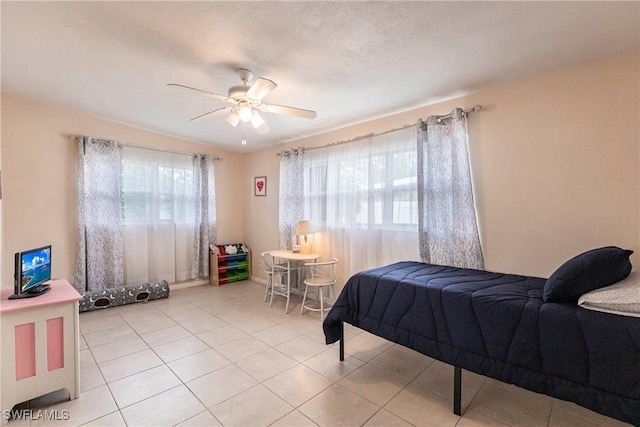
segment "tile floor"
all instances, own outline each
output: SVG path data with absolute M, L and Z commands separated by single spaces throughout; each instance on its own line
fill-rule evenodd
M 326 346 L 317 313 L 300 315 L 300 300 L 294 295 L 289 315 L 283 314 L 284 300 L 280 297 L 272 307 L 263 302 L 264 285 L 246 281 L 220 287 L 200 286 L 172 291 L 170 298 L 80 314 L 81 342 L 81 398 L 58 403 L 65 393 L 55 393 L 31 402 L 31 409 L 68 410 L 69 420 L 46 422 L 40 419 L 20 419 L 9 422 L 10 427 L 26 425 L 157 426 L 412 426 L 607 426 L 624 424 L 575 405 L 463 371 L 463 417 L 452 414 L 452 367 L 345 324 L 347 359 L 340 364 L 336 346 Z

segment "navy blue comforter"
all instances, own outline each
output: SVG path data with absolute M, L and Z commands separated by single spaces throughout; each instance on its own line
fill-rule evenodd
M 345 322 L 449 364 L 534 391 L 574 402 L 596 411 L 640 426 L 640 318 L 616 315 L 587 310 L 572 304 L 544 303 L 542 297 L 545 279 L 434 265 L 415 262 L 402 262 L 358 273 L 350 278 L 323 324 L 327 345 L 340 339 L 341 322 Z

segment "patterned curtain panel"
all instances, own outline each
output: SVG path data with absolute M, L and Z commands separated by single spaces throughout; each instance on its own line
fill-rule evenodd
M 444 118 L 438 123 L 438 116 L 430 116 L 426 122 L 426 129 L 418 130 L 418 168 L 419 236 L 420 254 L 423 262 L 466 268 L 483 269 L 484 264 L 477 226 L 470 169 L 466 128 L 466 118 L 458 107 L 451 114 L 451 118 Z
M 100 140 L 82 136 L 78 140 L 79 158 L 78 182 L 79 220 L 79 237 L 75 276 L 75 287 L 80 292 L 91 291 L 100 289 L 121 287 L 124 283 L 123 262 L 123 243 L 121 223 L 121 171 L 122 145 L 114 141 Z
M 280 178 L 279 201 L 279 229 L 280 249 L 290 250 L 292 247 L 298 222 L 304 218 L 304 185 L 303 166 L 304 150 L 300 149 L 296 149 L 282 153 L 280 159 Z
M 216 211 L 215 196 L 214 163 L 212 156 L 195 154 L 193 157 L 195 213 L 195 222 L 193 248 L 192 263 L 192 277 L 208 277 L 209 255 L 209 244 L 215 243 L 216 239 Z

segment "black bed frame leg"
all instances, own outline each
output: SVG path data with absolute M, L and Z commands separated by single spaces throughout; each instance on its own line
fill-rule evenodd
M 461 368 L 457 366 L 454 366 L 454 398 L 453 411 L 455 415 L 461 416 Z
M 344 361 L 344 325 L 342 321 L 340 324 L 340 330 L 339 349 L 339 357 L 340 361 Z

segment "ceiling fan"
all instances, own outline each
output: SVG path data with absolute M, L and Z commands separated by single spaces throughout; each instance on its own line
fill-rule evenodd
M 225 120 L 235 128 L 240 121 L 245 122 L 250 122 L 256 131 L 260 134 L 268 133 L 270 129 L 258 111 L 287 115 L 309 119 L 314 119 L 317 115 L 315 111 L 273 104 L 268 104 L 261 101 L 264 97 L 277 87 L 276 83 L 268 79 L 260 77 L 250 84 L 253 74 L 249 69 L 237 69 L 242 84 L 231 86 L 228 90 L 228 96 L 222 95 L 180 84 L 169 83 L 168 86 L 182 88 L 198 92 L 212 98 L 233 104 L 234 105 L 216 109 L 189 119 L 193 121 L 220 111 L 230 111 Z

